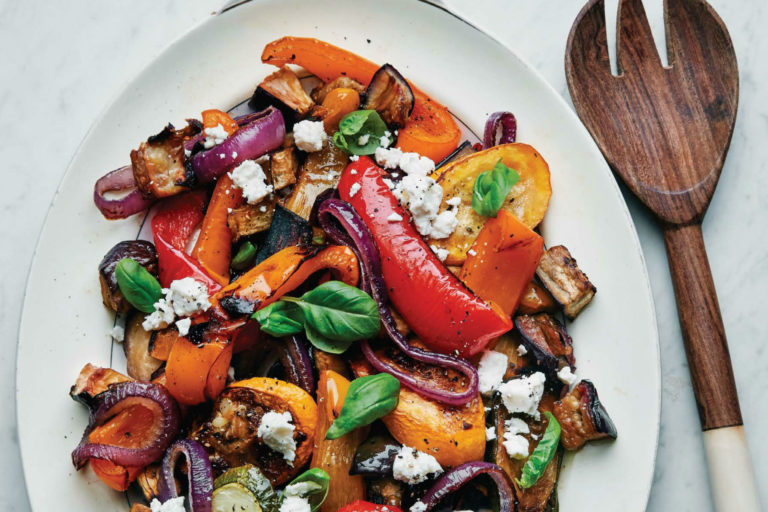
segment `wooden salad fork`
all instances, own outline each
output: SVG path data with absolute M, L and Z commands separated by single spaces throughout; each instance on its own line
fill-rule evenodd
M 747 447 L 725 333 L 700 226 L 717 184 L 733 132 L 738 102 L 738 70 L 734 49 L 723 21 L 704 0 L 664 0 L 669 67 L 662 67 L 641 0 L 620 0 L 616 43 L 619 76 L 611 74 L 605 27 L 604 0 L 590 0 L 579 14 L 569 34 L 565 58 L 566 78 L 576 110 L 609 163 L 634 194 L 656 215 L 664 235 L 683 337 L 704 437 L 713 493 L 718 511 L 760 511 L 760 507 L 749 453 Z

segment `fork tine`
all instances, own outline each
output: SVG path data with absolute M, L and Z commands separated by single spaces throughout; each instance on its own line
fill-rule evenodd
M 617 61 L 620 75 L 635 68 L 661 67 L 661 63 L 643 5 L 642 0 L 620 0 L 618 18 L 617 57 Z
M 569 34 L 566 50 L 566 72 L 571 76 L 575 76 L 585 66 L 592 70 L 610 74 L 610 65 L 605 25 L 605 13 L 604 0 L 589 0 L 576 18 Z

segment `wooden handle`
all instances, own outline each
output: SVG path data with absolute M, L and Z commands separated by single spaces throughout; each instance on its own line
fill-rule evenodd
M 752 465 L 744 433 L 743 427 L 735 426 L 709 430 L 704 432 L 704 440 L 709 469 L 711 485 L 717 511 L 759 512 L 761 508 Z
M 680 323 L 701 423 L 703 430 L 742 425 L 742 420 L 727 343 L 715 289 L 706 253 L 700 224 L 682 226 L 664 225 L 664 236 L 677 304 Z

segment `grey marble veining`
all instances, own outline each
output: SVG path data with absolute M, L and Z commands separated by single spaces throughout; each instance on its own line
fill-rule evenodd
M 29 264 L 46 211 L 62 173 L 92 121 L 119 88 L 167 44 L 216 9 L 221 2 L 210 0 L 183 0 L 115 2 L 72 0 L 65 2 L 24 2 L 0 0 L 0 44 L 5 57 L 0 76 L 0 160 L 5 165 L 0 172 L 5 186 L 0 198 L 0 247 L 0 411 L 0 511 L 29 511 L 20 466 L 15 418 L 15 346 L 24 287 Z M 712 0 L 712 4 L 727 23 L 736 47 L 741 75 L 740 111 L 730 153 L 704 227 L 704 231 L 730 345 L 748 435 L 764 504 L 768 504 L 768 447 L 759 434 L 768 432 L 766 348 L 767 334 L 762 296 L 768 285 L 768 112 L 764 81 L 768 79 L 768 41 L 763 28 L 768 25 L 768 5 L 762 0 Z M 661 236 L 649 215 L 625 193 L 644 248 L 656 304 L 662 349 L 663 403 L 659 453 L 649 511 L 712 511 L 699 427 L 677 321 L 674 299 Z M 446 4 L 515 50 L 533 66 L 569 101 L 563 70 L 563 53 L 568 30 L 582 4 L 580 0 L 558 0 L 544 3 L 518 0 L 445 0 Z M 656 39 L 663 42 L 661 0 L 646 0 Z M 608 0 L 609 11 L 615 9 L 617 0 Z M 609 25 L 616 14 L 609 12 Z M 514 105 L 499 105 L 514 111 Z

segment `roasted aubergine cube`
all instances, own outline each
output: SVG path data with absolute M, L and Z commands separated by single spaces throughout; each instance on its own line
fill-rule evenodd
M 249 103 L 250 107 L 255 110 L 261 110 L 271 105 L 281 111 L 286 125 L 286 130 L 290 130 L 295 122 L 307 115 L 314 106 L 314 102 L 304 89 L 297 75 L 287 67 L 283 67 L 265 78 L 258 86 Z
M 115 269 L 119 261 L 124 258 L 133 259 L 153 275 L 157 277 L 157 254 L 154 246 L 151 242 L 140 240 L 122 241 L 112 247 L 103 258 L 98 267 L 102 298 L 105 306 L 117 312 L 124 313 L 131 309 L 131 306 L 120 291 L 115 273 Z
M 270 171 L 273 190 L 278 191 L 296 183 L 299 166 L 298 156 L 295 147 L 291 146 L 274 152 L 271 156 L 270 163 Z
M 364 103 L 360 107 L 364 109 L 376 110 L 388 125 L 395 128 L 400 128 L 404 126 L 414 107 L 415 98 L 410 86 L 400 73 L 391 65 L 385 64 L 373 76 L 366 90 Z
M 162 198 L 178 194 L 190 189 L 194 183 L 194 173 L 190 167 L 186 165 L 185 142 L 199 133 L 202 128 L 199 122 L 189 121 L 189 125 L 178 131 L 170 124 L 159 133 L 150 137 L 135 150 L 131 151 L 130 157 L 135 180 L 143 196 L 147 198 Z
M 572 339 L 563 325 L 552 316 L 546 313 L 541 313 L 534 315 L 520 315 L 514 318 L 515 327 L 521 337 L 521 341 L 529 353 L 545 371 L 548 377 L 556 381 L 556 375 L 559 370 L 567 365 L 572 368 L 576 365 L 573 353 Z
M 576 450 L 582 447 L 586 442 L 607 437 L 616 439 L 617 435 L 616 427 L 599 399 L 597 392 L 593 384 L 587 380 L 581 380 L 576 387 L 553 405 L 553 413 L 560 424 L 562 430 L 561 437 L 561 443 L 567 450 Z
M 562 307 L 566 316 L 570 319 L 574 319 L 580 312 L 592 299 L 596 291 L 595 286 L 591 283 L 586 275 L 577 265 L 576 261 L 565 246 L 559 245 L 548 249 L 542 256 L 536 272 L 537 277 Z

